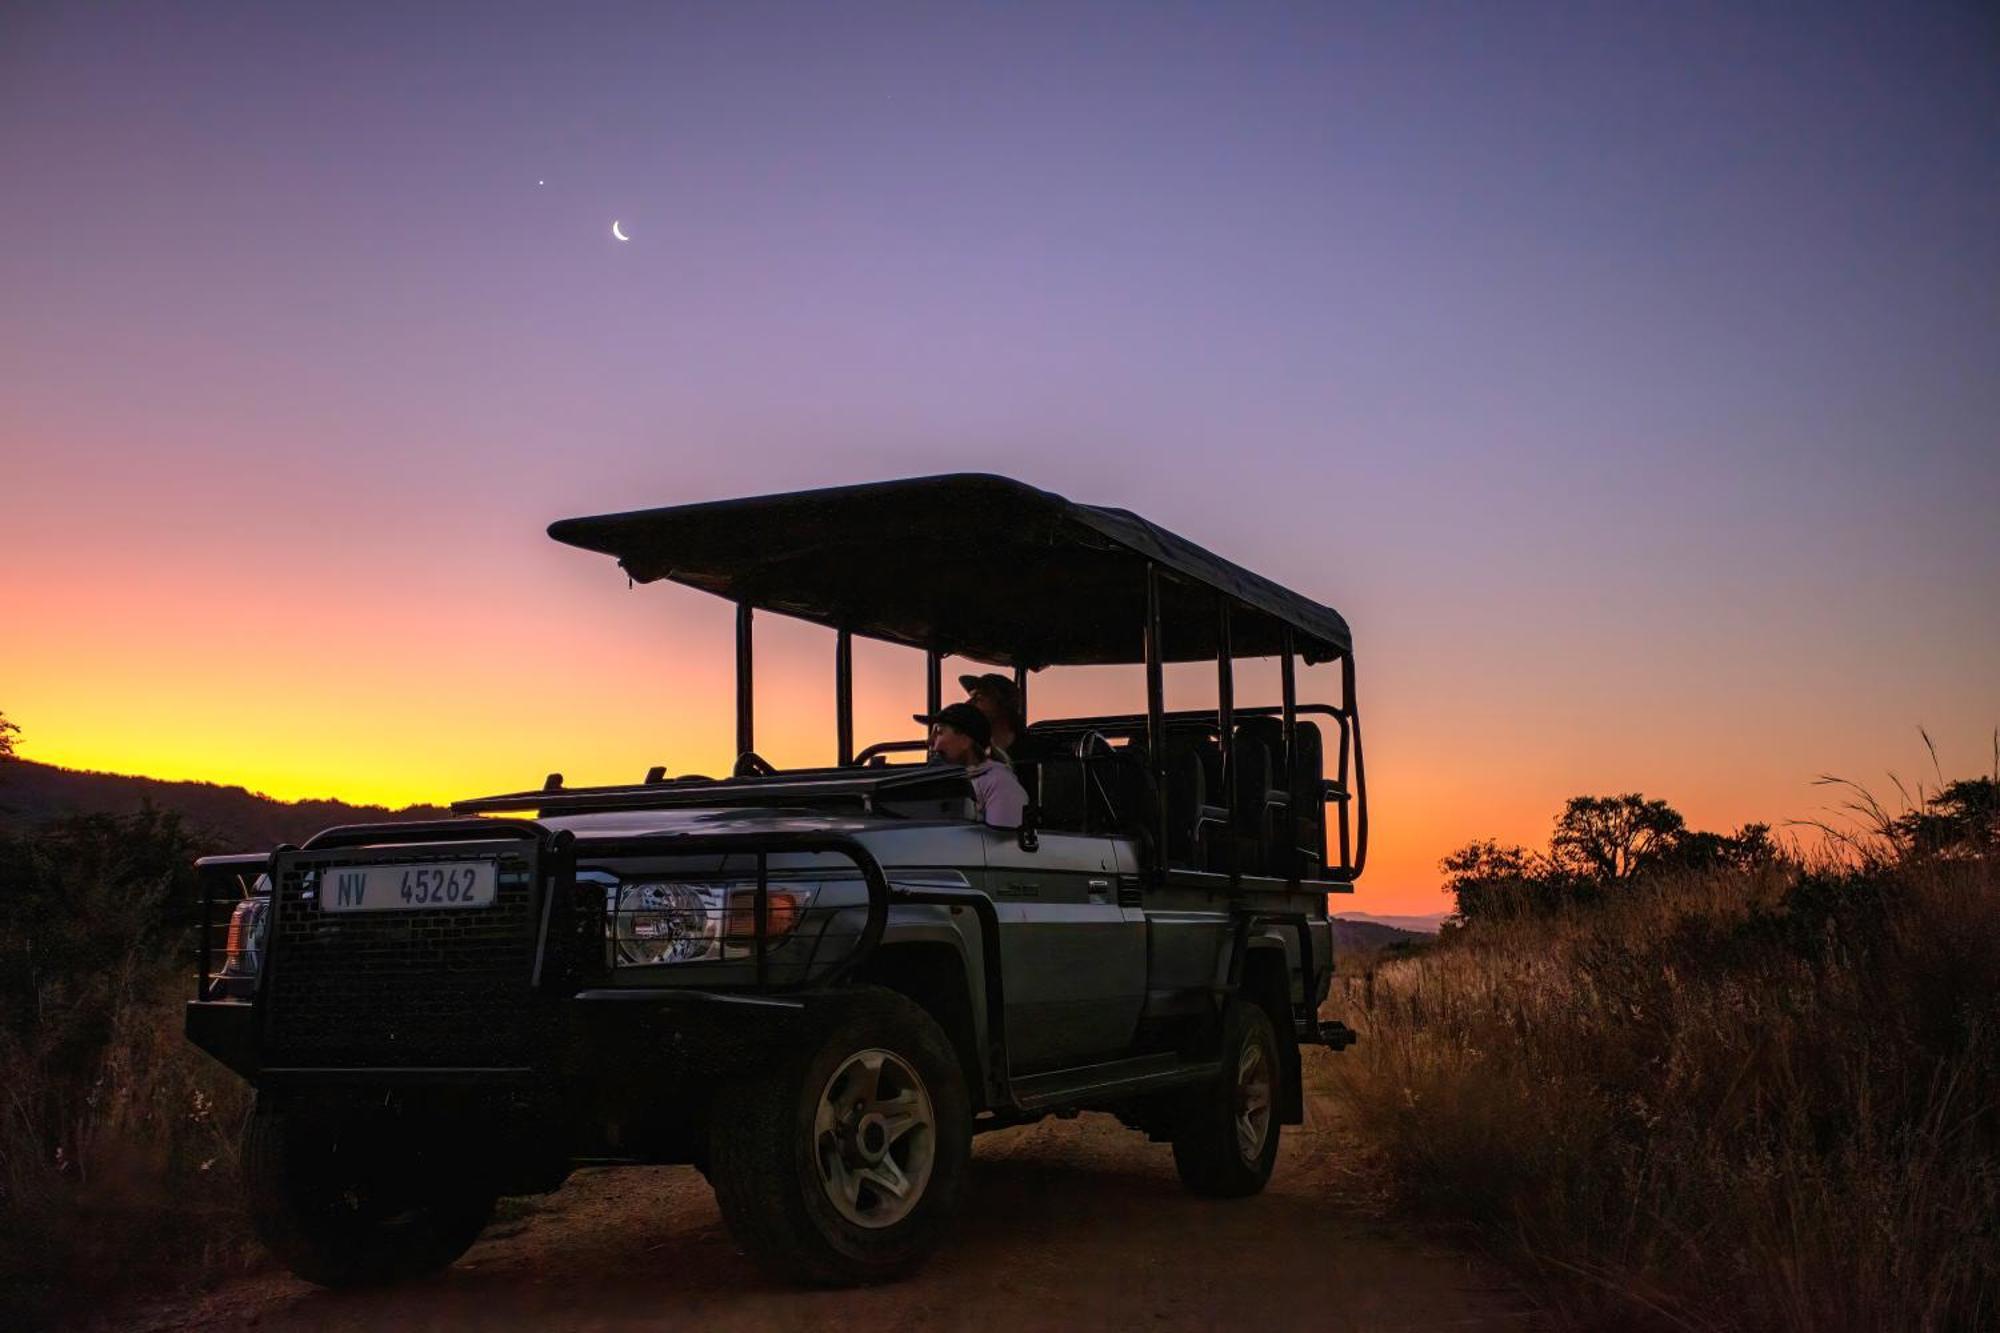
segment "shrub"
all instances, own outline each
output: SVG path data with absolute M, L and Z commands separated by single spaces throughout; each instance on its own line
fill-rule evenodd
M 1344 1090 L 1409 1203 L 1517 1258 L 1546 1280 L 1552 1306 L 1583 1326 L 1611 1319 L 1663 1327 L 1952 1329 L 1991 1325 L 2000 1312 L 2000 891 L 1992 862 L 1930 859 L 1898 867 L 1734 870 L 1657 877 L 1593 908 L 1570 906 L 1541 917 L 1474 921 L 1419 957 L 1385 963 L 1355 997 L 1362 1042 L 1336 1065 Z
M 240 1082 L 181 1040 L 181 1006 L 189 991 L 185 930 L 191 918 L 193 841 L 173 816 L 149 809 L 133 816 L 89 816 L 0 837 L 0 1316 L 10 1325 L 54 1317 L 122 1282 L 135 1285 L 240 1266 L 249 1252 L 236 1202 L 234 1141 L 247 1103 Z

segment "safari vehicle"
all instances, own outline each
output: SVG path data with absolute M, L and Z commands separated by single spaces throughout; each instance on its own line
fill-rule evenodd
M 680 582 L 736 603 L 736 751 L 729 776 L 648 774 L 629 786 L 571 788 L 553 774 L 541 788 L 458 802 L 453 820 L 337 827 L 266 856 L 206 858 L 199 989 L 186 1014 L 191 1039 L 256 1085 L 243 1169 L 260 1234 L 299 1276 L 328 1286 L 382 1282 L 447 1266 L 473 1243 L 501 1195 L 553 1190 L 581 1164 L 693 1163 L 710 1178 L 731 1233 L 754 1259 L 788 1278 L 837 1283 L 886 1279 L 920 1262 L 960 1201 L 972 1135 L 1051 1116 L 1103 1110 L 1170 1147 L 1182 1180 L 1201 1196 L 1254 1195 L 1271 1176 L 1282 1125 L 1301 1121 L 1300 1048 L 1345 1045 L 1352 1032 L 1317 1018 L 1333 968 L 1326 894 L 1349 891 L 1365 860 L 1367 826 L 1350 631 L 1340 615 L 1121 510 L 1080 505 L 1008 479 L 962 474 L 574 519 L 550 527 L 556 540 L 615 557 L 632 580 Z M 1144 711 L 1034 721 L 1036 763 L 1019 765 L 1032 804 L 1021 828 L 980 823 L 965 768 L 927 762 L 922 738 L 853 745 L 853 638 L 861 635 L 926 653 L 928 714 L 938 712 L 945 654 L 1031 673 L 1071 664 L 1144 664 Z M 780 772 L 755 752 L 752 618 L 762 610 L 834 629 L 835 766 Z M 1212 661 L 1217 708 L 1166 711 L 1163 668 Z M 1282 703 L 1236 708 L 1234 662 L 1277 658 Z M 1334 703 L 1296 699 L 1297 663 L 1336 662 L 1344 696 Z M 956 514 L 980 515 L 978 541 L 965 540 Z M 522 742 L 546 743 L 523 713 Z

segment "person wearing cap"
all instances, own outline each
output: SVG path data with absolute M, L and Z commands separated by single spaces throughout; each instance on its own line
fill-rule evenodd
M 992 734 L 991 749 L 994 757 L 1011 768 L 1040 760 L 1039 747 L 1027 734 L 1020 690 L 1013 679 L 998 673 L 960 675 L 959 682 L 968 694 L 968 701 L 988 719 Z
M 944 761 L 964 766 L 973 785 L 978 818 L 994 827 L 1017 828 L 1024 822 L 1027 794 L 1009 767 L 991 756 L 992 730 L 985 714 L 968 702 L 951 704 L 924 720 L 929 724 L 931 750 Z

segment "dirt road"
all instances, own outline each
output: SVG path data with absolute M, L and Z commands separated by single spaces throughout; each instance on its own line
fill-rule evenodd
M 1100 1115 L 998 1132 L 978 1139 L 964 1214 L 950 1243 L 920 1274 L 901 1283 L 856 1291 L 807 1291 L 772 1285 L 732 1247 L 705 1182 L 692 1168 L 592 1170 L 498 1224 L 456 1267 L 435 1278 L 396 1289 L 334 1294 L 274 1273 L 237 1281 L 209 1294 L 124 1315 L 121 1327 L 353 1330 L 455 1328 L 618 1330 L 657 1327 L 745 1330 L 1061 1329 L 1526 1330 L 1531 1324 L 1489 1271 L 1367 1220 L 1356 1204 L 1347 1140 L 1323 1084 L 1325 1052 L 1313 1051 L 1306 1125 L 1286 1130 L 1276 1176 L 1263 1196 L 1229 1203 L 1198 1200 L 1179 1187 L 1168 1150 Z

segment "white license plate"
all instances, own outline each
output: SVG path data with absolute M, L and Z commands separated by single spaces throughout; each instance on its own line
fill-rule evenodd
M 321 912 L 397 911 L 440 908 L 476 908 L 490 906 L 497 898 L 497 864 L 490 860 L 451 863 L 397 864 L 336 867 L 321 871 L 318 893 Z

